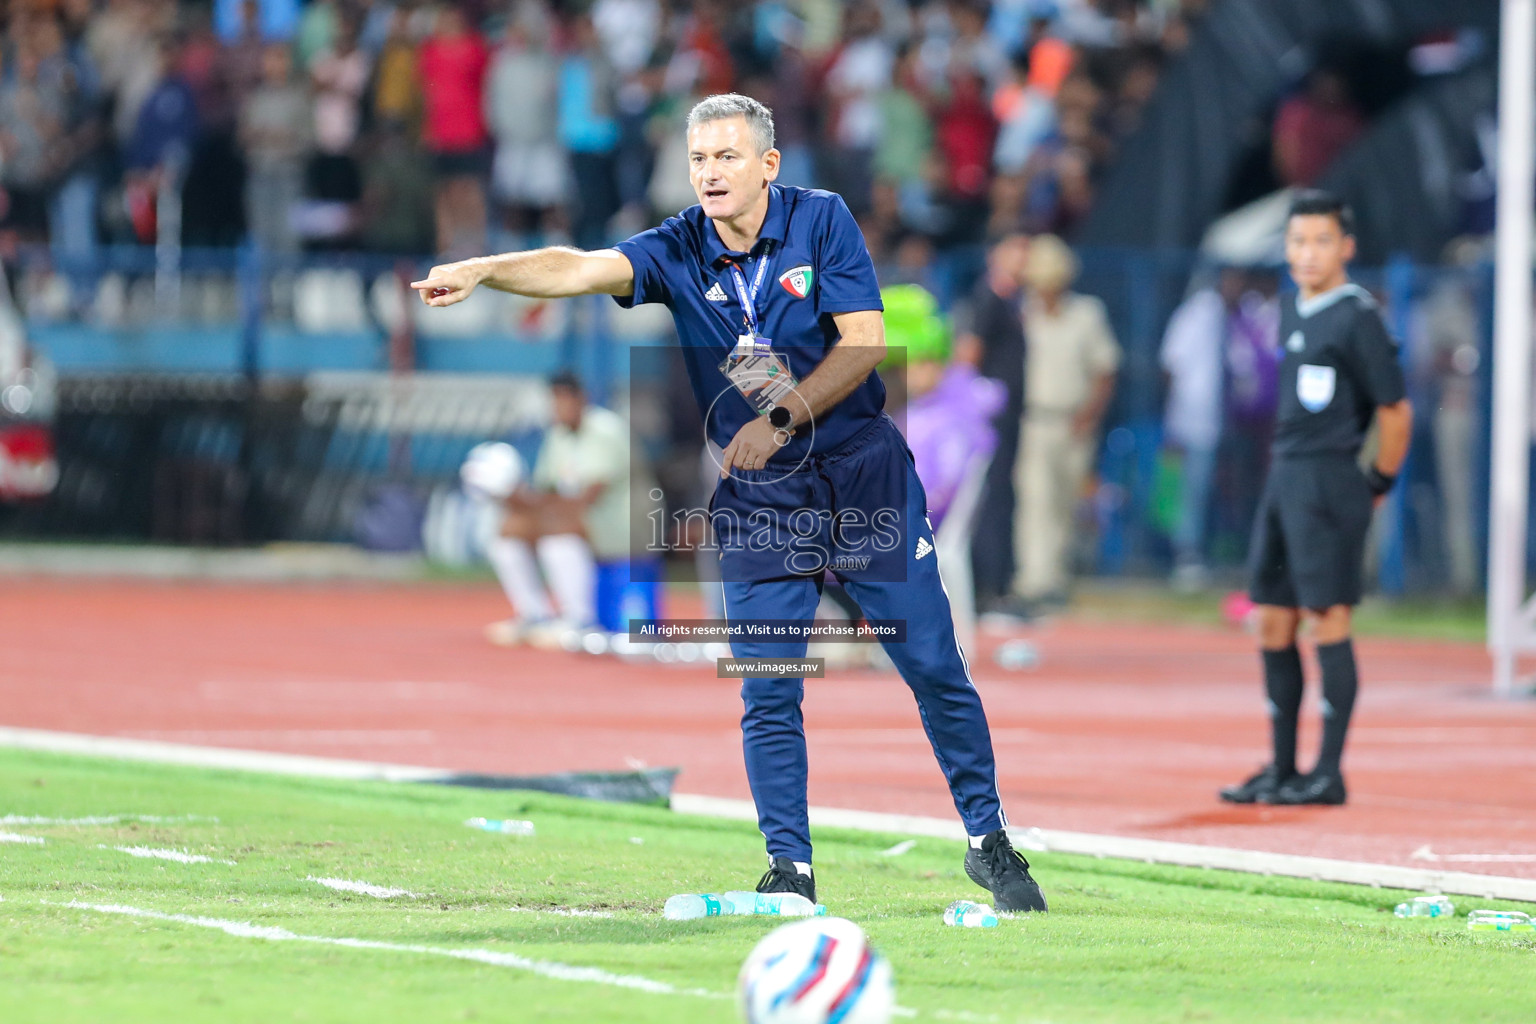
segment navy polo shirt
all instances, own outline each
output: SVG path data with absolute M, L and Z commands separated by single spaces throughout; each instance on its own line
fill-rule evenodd
M 759 332 L 801 381 L 811 373 L 840 338 L 832 314 L 883 309 L 874 268 L 860 230 L 842 198 L 832 192 L 771 184 L 768 209 L 758 240 L 750 254 L 728 251 L 713 224 L 697 205 L 613 247 L 628 259 L 634 270 L 634 295 L 614 297 L 622 307 L 659 301 L 673 312 L 686 367 L 710 439 L 724 448 L 757 413 L 718 368 L 745 330 L 744 314 L 729 261 L 738 262 L 749 287 L 763 258 L 771 261 L 756 299 Z M 816 418 L 813 431 L 803 424 L 790 444 L 774 456 L 774 462 L 830 451 L 845 443 L 882 413 L 886 387 L 874 371 L 852 393 Z

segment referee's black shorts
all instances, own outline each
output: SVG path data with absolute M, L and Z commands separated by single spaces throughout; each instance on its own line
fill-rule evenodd
M 1249 597 L 1258 604 L 1319 610 L 1338 605 L 1356 605 L 1361 600 L 1365 538 L 1371 522 L 1374 498 L 1353 457 L 1342 454 L 1278 456 L 1271 466 L 1253 529 L 1249 555 Z

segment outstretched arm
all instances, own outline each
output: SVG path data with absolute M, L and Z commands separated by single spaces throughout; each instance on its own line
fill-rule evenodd
M 634 287 L 634 270 L 628 259 L 617 250 L 609 249 L 587 252 L 565 247 L 551 247 L 542 249 L 476 258 L 433 267 L 427 278 L 411 284 L 428 306 L 450 306 L 465 299 L 481 284 L 493 289 L 532 297 L 555 298 L 590 294 L 631 295 Z

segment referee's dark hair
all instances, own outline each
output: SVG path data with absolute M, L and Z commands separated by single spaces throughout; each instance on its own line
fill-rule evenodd
M 552 390 L 564 389 L 579 394 L 584 394 L 585 390 L 580 377 L 574 372 L 568 369 L 564 369 L 555 373 L 548 379 L 547 386 Z
M 1298 192 L 1292 201 L 1287 219 L 1297 216 L 1314 215 L 1334 216 L 1344 236 L 1353 236 L 1355 232 L 1354 217 L 1351 209 L 1342 199 L 1332 193 L 1318 189 L 1308 189 Z

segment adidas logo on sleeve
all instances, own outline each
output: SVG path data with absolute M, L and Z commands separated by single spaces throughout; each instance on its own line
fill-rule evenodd
M 920 560 L 933 551 L 933 545 L 924 537 L 920 537 L 917 544 L 915 552 L 915 559 Z

